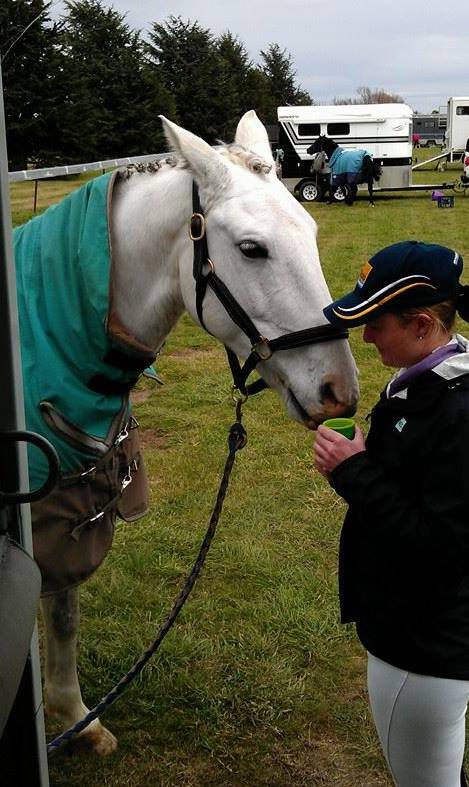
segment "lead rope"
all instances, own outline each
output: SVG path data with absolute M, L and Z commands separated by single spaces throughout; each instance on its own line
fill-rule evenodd
M 245 446 L 247 441 L 247 435 L 242 422 L 241 409 L 246 397 L 235 399 L 236 411 L 236 420 L 230 428 L 228 439 L 228 453 L 214 508 L 210 519 L 209 524 L 197 557 L 183 587 L 177 597 L 170 612 L 160 628 L 154 640 L 150 646 L 106 696 L 77 723 L 47 744 L 47 752 L 52 755 L 58 748 L 67 743 L 78 734 L 117 700 L 142 670 L 149 660 L 158 649 L 166 635 L 172 627 L 195 584 L 204 564 L 210 546 L 215 534 L 228 486 L 229 480 L 234 463 L 236 452 Z

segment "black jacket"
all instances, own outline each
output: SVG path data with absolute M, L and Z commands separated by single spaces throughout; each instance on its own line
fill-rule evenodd
M 469 680 L 469 350 L 459 356 L 453 370 L 450 360 L 410 382 L 405 395 L 388 399 L 384 393 L 372 412 L 366 451 L 347 459 L 332 472 L 331 482 L 335 489 L 350 505 L 341 534 L 339 572 L 342 622 L 355 621 L 360 642 L 375 656 L 402 669 L 432 676 Z

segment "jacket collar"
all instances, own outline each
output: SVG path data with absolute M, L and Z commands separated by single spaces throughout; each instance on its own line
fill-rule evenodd
M 432 369 L 423 372 L 409 382 L 408 386 L 389 398 L 390 382 L 382 392 L 377 406 L 398 410 L 413 411 L 420 410 L 434 405 L 444 391 L 454 387 L 460 387 L 469 388 L 469 341 L 464 337 L 457 334 L 453 337 L 464 350 L 444 360 Z M 391 382 L 399 377 L 401 370 L 392 377 Z
M 454 334 L 446 347 L 440 348 L 410 369 L 399 369 L 393 376 L 383 392 L 386 398 L 391 399 L 396 398 L 407 401 L 416 384 L 418 390 L 422 387 L 421 382 L 426 387 L 431 381 L 432 377 L 427 377 L 427 373 L 431 371 L 439 378 L 448 382 L 469 373 L 469 340 L 458 334 Z M 449 355 L 443 351 L 453 345 L 455 351 Z M 401 379 L 404 385 L 398 386 Z

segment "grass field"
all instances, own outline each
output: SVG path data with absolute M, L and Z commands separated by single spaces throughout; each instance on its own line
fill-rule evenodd
M 49 761 L 52 787 L 383 787 L 390 785 L 370 719 L 365 690 L 365 659 L 352 627 L 339 626 L 337 599 L 337 544 L 345 506 L 312 467 L 312 435 L 286 419 L 275 396 L 266 392 L 246 403 L 244 417 L 249 437 L 248 446 L 239 454 L 219 529 L 203 573 L 176 626 L 135 684 L 102 719 L 119 738 L 118 752 L 102 761 L 78 753 L 60 752 Z M 225 457 L 226 434 L 233 415 L 228 396 L 230 377 L 222 349 L 186 317 L 169 339 L 157 367 L 166 384 L 155 390 L 148 381 L 140 383 L 134 397 L 136 414 L 141 425 L 152 490 L 152 512 L 135 524 L 119 524 L 113 549 L 102 568 L 82 589 L 81 683 L 86 703 L 93 705 L 113 686 L 151 641 L 192 564 L 207 523 Z M 307 207 L 318 223 L 321 261 L 333 297 L 353 287 L 360 267 L 374 251 L 394 241 L 415 238 L 456 247 L 469 262 L 469 197 L 456 196 L 454 209 L 438 209 L 427 192 L 377 196 L 374 210 L 363 196 L 352 206 L 316 204 Z M 388 375 L 356 329 L 350 340 L 360 370 L 362 394 L 358 414 L 360 426 Z M 22 221 L 31 213 L 32 184 L 14 184 L 11 197 L 14 223 Z M 78 180 L 40 183 L 41 208 L 80 184 Z M 448 172 L 419 172 L 414 182 L 440 182 L 459 178 L 460 164 Z M 58 732 L 50 722 L 48 735 Z

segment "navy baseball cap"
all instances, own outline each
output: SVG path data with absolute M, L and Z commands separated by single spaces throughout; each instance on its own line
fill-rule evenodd
M 407 308 L 434 304 L 457 296 L 462 288 L 459 282 L 463 267 L 463 259 L 459 253 L 443 246 L 415 241 L 404 241 L 385 247 L 363 265 L 355 288 L 352 292 L 336 300 L 323 310 L 328 322 L 341 327 L 353 327 L 361 325 L 386 312 L 405 310 Z

